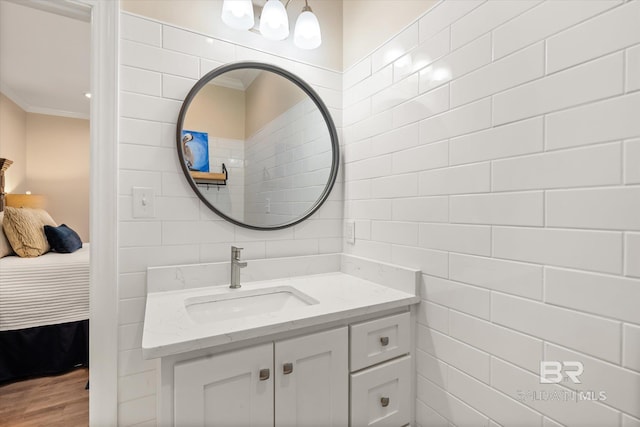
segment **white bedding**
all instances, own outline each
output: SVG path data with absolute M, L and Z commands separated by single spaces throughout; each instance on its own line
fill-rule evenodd
M 85 243 L 81 249 L 71 254 L 62 254 L 51 252 L 37 258 L 22 258 L 15 256 L 8 256 L 0 259 L 0 331 L 14 330 L 32 327 L 50 325 L 87 319 L 89 315 L 89 244 Z

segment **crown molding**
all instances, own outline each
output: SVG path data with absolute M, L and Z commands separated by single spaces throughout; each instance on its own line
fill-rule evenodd
M 91 8 L 84 4 L 76 2 L 72 2 L 65 0 L 6 0 L 6 1 L 20 5 L 32 8 L 78 20 L 86 22 L 90 22 L 91 18 Z
M 2 81 L 0 81 L 0 93 L 4 94 L 8 98 L 22 109 L 23 111 L 28 112 L 31 107 L 24 99 L 17 94 L 12 88 Z
M 74 111 L 68 111 L 59 109 L 35 106 L 28 103 L 21 97 L 9 86 L 5 83 L 0 81 L 0 92 L 21 108 L 24 111 L 28 113 L 40 114 L 64 117 L 89 120 L 91 114 L 87 113 Z
M 25 110 L 29 113 L 55 116 L 78 119 L 82 119 L 89 120 L 91 114 L 87 113 L 81 113 L 77 112 L 54 109 L 41 107 L 33 107 L 28 110 Z

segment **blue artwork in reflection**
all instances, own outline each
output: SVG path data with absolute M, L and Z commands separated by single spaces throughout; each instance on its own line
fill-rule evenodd
M 182 149 L 186 165 L 191 171 L 210 172 L 209 165 L 208 140 L 208 133 L 186 130 L 182 130 Z

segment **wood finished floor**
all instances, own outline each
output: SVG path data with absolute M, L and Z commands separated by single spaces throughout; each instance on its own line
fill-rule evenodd
M 88 369 L 82 368 L 63 375 L 33 379 L 0 386 L 0 427 L 35 427 L 39 426 L 56 427 L 83 427 L 88 426 L 89 399 L 89 391 L 84 389 L 88 378 Z

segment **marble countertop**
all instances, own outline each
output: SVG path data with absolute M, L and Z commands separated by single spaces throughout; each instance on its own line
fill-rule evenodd
M 163 357 L 220 345 L 308 327 L 411 305 L 420 301 L 414 292 L 406 292 L 374 281 L 340 271 L 247 282 L 239 289 L 230 289 L 228 285 L 221 285 L 148 292 L 142 346 L 144 358 L 149 359 Z M 197 323 L 188 313 L 185 303 L 185 299 L 214 294 L 218 295 L 273 287 L 287 286 L 295 289 L 316 300 L 315 304 L 278 311 L 207 323 Z M 407 277 L 418 276 L 415 270 L 409 270 Z M 354 265 L 351 259 L 348 265 Z

